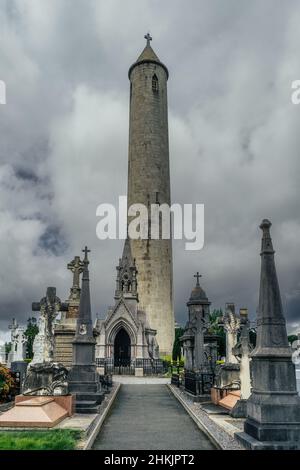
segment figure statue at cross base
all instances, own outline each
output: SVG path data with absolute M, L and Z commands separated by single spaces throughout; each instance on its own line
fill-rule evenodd
M 38 322 L 39 332 L 35 338 L 33 346 L 34 357 L 29 367 L 31 367 L 35 364 L 53 362 L 54 354 L 54 321 L 60 311 L 67 311 L 68 305 L 62 302 L 56 295 L 56 287 L 48 287 L 47 289 L 46 296 L 42 298 L 40 302 L 36 302 L 32 304 L 32 311 L 40 311 L 40 317 Z

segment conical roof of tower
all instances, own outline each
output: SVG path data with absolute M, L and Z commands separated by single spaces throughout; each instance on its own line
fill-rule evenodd
M 169 77 L 169 73 L 167 68 L 160 60 L 147 40 L 147 43 L 141 54 L 140 54 L 138 58 L 131 66 L 128 73 L 130 79 L 130 76 L 133 69 L 134 68 L 138 65 L 145 63 L 154 63 L 159 65 L 165 69 L 167 75 L 167 79 Z
M 137 63 L 144 61 L 153 61 L 160 62 L 160 61 L 158 57 L 150 45 L 146 45 L 144 49 L 138 58 L 136 62 Z

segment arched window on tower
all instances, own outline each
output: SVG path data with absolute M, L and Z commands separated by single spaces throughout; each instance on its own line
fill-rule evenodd
M 159 93 L 157 92 L 159 91 L 158 84 L 158 79 L 155 73 L 152 78 L 152 88 L 153 92 Z

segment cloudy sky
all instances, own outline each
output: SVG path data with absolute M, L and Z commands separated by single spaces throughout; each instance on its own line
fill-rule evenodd
M 31 313 L 31 303 L 40 299 L 48 286 L 56 286 L 58 296 L 64 300 L 68 295 L 72 277 L 65 266 L 87 244 L 91 249 L 91 284 L 93 312 L 104 316 L 107 306 L 112 303 L 115 283 L 115 267 L 122 248 L 121 241 L 99 241 L 96 237 L 96 207 L 102 202 L 116 203 L 119 195 L 126 195 L 127 169 L 129 85 L 127 71 L 144 47 L 144 34 L 149 30 L 153 37 L 152 47 L 169 69 L 169 113 L 172 202 L 205 204 L 205 248 L 198 252 L 186 252 L 182 241 L 174 242 L 174 278 L 176 319 L 183 324 L 186 318 L 186 302 L 194 282 L 193 275 L 198 269 L 203 275 L 202 283 L 214 307 L 223 307 L 226 302 L 235 301 L 237 308 L 247 305 L 254 319 L 258 300 L 260 261 L 260 221 L 267 216 L 273 222 L 272 233 L 283 303 L 291 332 L 300 328 L 300 212 L 299 208 L 300 144 L 300 107 L 291 103 L 291 81 L 300 78 L 300 5 L 298 1 L 184 0 L 15 0 L 0 0 L 0 77 L 7 85 L 7 105 L 0 105 L 0 325 L 2 339 L 12 316 L 23 324 Z

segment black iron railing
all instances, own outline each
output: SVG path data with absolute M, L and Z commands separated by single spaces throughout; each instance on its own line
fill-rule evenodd
M 181 382 L 180 380 L 180 376 L 179 374 L 175 374 L 173 373 L 171 377 L 171 384 L 174 385 L 178 387 L 180 387 Z
M 214 379 L 214 373 L 202 373 L 191 371 L 185 371 L 184 378 L 184 382 L 185 390 L 194 395 L 203 395 L 210 394 L 210 391 L 213 385 Z
M 143 375 L 162 375 L 168 371 L 168 365 L 163 361 L 159 359 L 136 359 L 131 361 L 120 359 L 115 360 L 112 358 L 97 358 L 96 363 L 97 367 L 104 367 L 104 374 L 127 375 L 134 375 L 136 369 L 143 369 Z

